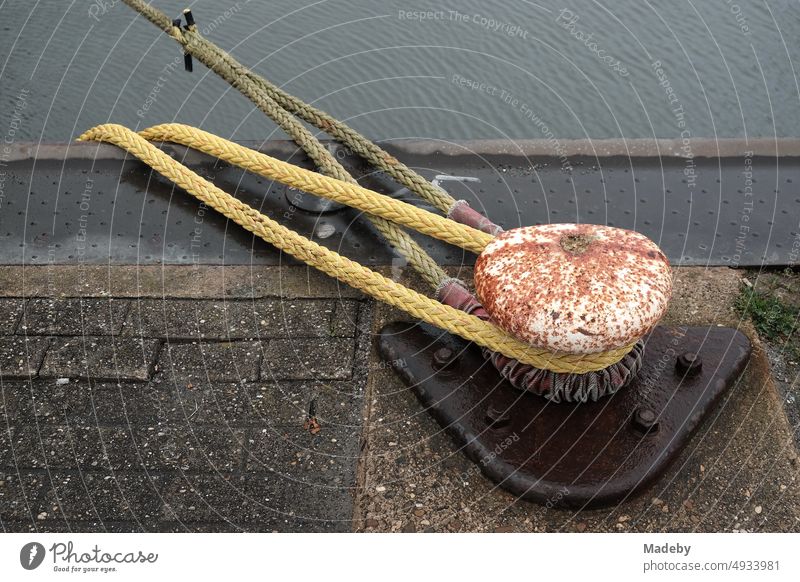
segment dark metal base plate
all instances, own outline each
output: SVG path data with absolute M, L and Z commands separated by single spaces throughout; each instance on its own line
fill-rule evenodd
M 633 383 L 612 396 L 591 404 L 557 404 L 512 388 L 482 356 L 478 347 L 427 325 L 397 322 L 383 327 L 378 338 L 379 352 L 408 386 L 413 388 L 422 404 L 450 434 L 466 455 L 479 465 L 484 474 L 514 495 L 551 506 L 589 507 L 614 504 L 640 491 L 665 470 L 718 399 L 738 379 L 752 350 L 748 338 L 734 329 L 719 327 L 657 327 L 647 338 L 642 370 Z M 696 352 L 702 365 L 687 372 L 676 361 L 683 354 Z M 433 353 L 445 346 L 457 355 L 446 368 L 434 362 Z

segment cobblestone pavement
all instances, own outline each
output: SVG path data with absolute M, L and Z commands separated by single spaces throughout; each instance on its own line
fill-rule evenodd
M 283 299 L 256 291 L 248 296 L 204 298 L 154 297 L 96 297 L 107 290 L 89 289 L 84 297 L 0 298 L 0 371 L 3 411 L 0 435 L 0 519 L 4 530 L 215 531 L 338 531 L 351 529 L 364 400 L 370 306 L 359 299 L 323 291 L 323 297 Z M 319 423 L 319 431 L 304 426 L 311 410 Z M 57 284 L 56 295 L 70 292 Z M 297 269 L 297 276 L 307 278 L 305 269 Z
M 372 333 L 403 314 L 363 299 L 358 293 L 303 267 L 0 267 L 0 394 L 3 400 L 0 433 L 0 524 L 5 531 L 614 531 L 792 531 L 798 529 L 798 463 L 792 435 L 759 343 L 747 371 L 670 471 L 641 497 L 603 511 L 563 511 L 522 502 L 495 488 L 455 448 L 438 426 L 424 413 L 411 392 L 378 360 L 371 345 Z M 740 325 L 731 308 L 740 276 L 729 269 L 677 269 L 677 295 L 667 319 L 669 323 Z

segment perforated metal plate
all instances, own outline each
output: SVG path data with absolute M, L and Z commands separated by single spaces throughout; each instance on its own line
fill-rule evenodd
M 541 397 L 515 390 L 482 356 L 477 346 L 426 325 L 393 322 L 382 329 L 377 340 L 380 355 L 408 386 L 412 387 L 424 407 L 451 435 L 457 447 L 481 468 L 485 475 L 516 496 L 552 506 L 591 507 L 617 503 L 641 491 L 669 466 L 722 393 L 734 383 L 746 365 L 751 349 L 748 338 L 734 329 L 717 327 L 670 328 L 658 327 L 647 338 L 642 370 L 632 384 L 609 397 L 588 404 L 551 403 Z M 443 347 L 454 355 L 445 365 L 434 355 Z M 687 359 L 684 354 L 697 354 L 694 360 Z
M 481 181 L 443 182 L 443 186 L 506 228 L 548 222 L 583 222 L 633 228 L 659 243 L 673 264 L 748 265 L 797 263 L 800 252 L 800 162 L 792 157 L 776 158 L 696 158 L 693 182 L 686 177 L 686 159 L 651 157 L 570 157 L 566 162 L 550 157 L 528 157 L 498 153 L 449 155 L 413 148 L 387 149 L 431 179 L 440 174 L 470 176 Z M 268 245 L 210 211 L 136 161 L 71 157 L 66 161 L 44 157 L 5 164 L 0 224 L 0 264 L 70 263 L 74 262 L 124 264 L 134 263 L 277 264 L 282 258 Z M 393 255 L 374 231 L 351 209 L 321 214 L 304 210 L 291 203 L 296 193 L 198 154 L 188 165 L 244 201 L 306 235 L 316 235 L 318 241 L 366 264 L 391 264 Z M 342 155 L 343 162 L 369 188 L 410 200 L 416 199 L 380 173 L 372 173 L 359 159 Z M 440 264 L 472 263 L 474 256 L 425 237 L 418 238 Z M 293 146 L 277 141 L 262 148 L 266 153 L 309 167 Z

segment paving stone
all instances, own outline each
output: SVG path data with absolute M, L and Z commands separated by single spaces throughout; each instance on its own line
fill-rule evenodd
M 0 520 L 4 521 L 11 520 L 26 521 L 32 523 L 40 522 L 44 517 L 40 514 L 46 510 L 45 494 L 52 486 L 50 478 L 45 471 L 31 471 L 11 469 L 0 469 Z
M 114 383 L 73 380 L 66 384 L 60 384 L 54 379 L 35 379 L 31 381 L 11 381 L 3 384 L 0 423 L 23 424 L 111 426 L 116 425 L 124 427 L 142 424 L 153 426 L 159 423 L 174 427 L 209 425 L 221 427 L 234 426 L 302 426 L 307 418 L 312 401 L 318 421 L 326 428 L 341 427 L 359 430 L 362 423 L 363 391 L 359 386 L 348 382 L 331 382 L 295 381 L 268 383 L 212 383 L 202 388 L 189 388 L 184 384 L 172 384 L 157 378 L 161 383 Z
M 193 342 L 185 344 L 167 343 L 158 362 L 158 371 L 170 382 L 195 387 L 202 387 L 211 382 L 226 382 L 257 381 L 259 374 L 259 364 L 262 354 L 262 346 L 260 342 L 236 342 L 202 343 Z
M 60 517 L 68 522 L 90 519 L 101 520 L 138 520 L 151 521 L 158 515 L 160 504 L 158 493 L 162 485 L 162 478 L 154 475 L 90 471 L 81 473 L 73 472 L 52 472 L 49 479 L 42 482 L 32 505 L 34 515 L 55 518 Z
M 340 486 L 333 487 L 322 484 L 311 484 L 300 481 L 275 480 L 274 475 L 249 476 L 245 483 L 245 491 L 261 520 L 279 531 L 351 531 L 352 527 L 353 504 L 354 492 L 351 488 Z
M 24 303 L 23 299 L 0 299 L 0 335 L 9 335 L 13 334 L 21 317 Z
M 4 527 L 8 521 L 35 522 L 37 516 L 40 512 L 36 511 L 41 505 L 40 501 L 43 497 L 43 489 L 49 477 L 44 473 L 34 473 L 22 471 L 19 475 L 15 469 L 0 469 L 0 521 Z
M 136 470 L 229 471 L 239 468 L 242 462 L 243 431 L 212 427 L 190 427 L 162 425 L 144 426 L 131 429 L 118 427 L 66 426 L 43 425 L 14 427 L 0 434 L 0 466 L 27 469 Z
M 236 533 L 248 531 L 248 529 L 243 528 L 232 522 L 209 522 L 205 523 L 189 522 L 152 521 L 141 524 L 148 529 L 144 531 L 159 533 Z
M 99 336 L 115 335 L 119 334 L 129 306 L 129 301 L 107 298 L 85 298 L 69 299 L 33 298 L 26 305 L 17 333 L 28 335 L 54 335 Z
M 355 346 L 352 339 L 338 338 L 332 339 L 307 340 L 303 339 L 271 340 L 265 351 L 261 373 L 262 379 L 286 379 L 301 380 L 306 379 L 329 380 L 345 380 L 352 377 L 353 371 Z
M 165 338 L 172 340 L 193 339 L 226 340 L 265 338 L 347 336 L 352 337 L 355 332 L 355 318 L 347 315 L 357 307 L 357 301 L 346 301 L 344 307 L 337 311 L 337 302 L 330 300 L 301 300 L 264 299 L 251 301 L 245 300 L 231 301 L 183 300 L 142 300 L 134 303 L 123 328 L 124 335 Z
M 251 339 L 256 337 L 251 306 L 246 302 L 239 302 L 176 300 L 142 300 L 134 303 L 123 328 L 124 335 L 165 338 L 170 340 L 191 339 Z
M 360 451 L 360 439 L 345 428 L 323 428 L 316 434 L 312 434 L 300 426 L 281 429 L 265 429 L 251 431 L 246 445 L 247 465 L 248 472 L 271 472 L 277 481 L 283 482 L 285 486 L 290 487 L 297 483 L 313 484 L 333 491 L 343 488 L 352 489 L 356 465 Z
M 359 384 L 345 382 L 283 381 L 279 382 L 227 383 L 214 382 L 199 388 L 165 382 L 158 385 L 158 391 L 162 396 L 160 402 L 162 414 L 176 425 L 253 426 L 302 426 L 308 417 L 310 406 L 314 407 L 317 420 L 325 427 L 344 427 L 359 431 L 362 423 L 363 391 Z
M 150 470 L 167 470 L 221 472 L 227 472 L 241 468 L 243 453 L 244 431 L 213 427 L 191 428 L 176 426 L 140 427 L 137 432 L 137 447 L 144 467 Z
M 356 333 L 358 321 L 360 304 L 359 302 L 346 300 L 341 300 L 336 302 L 334 312 L 331 321 L 331 335 L 338 337 L 354 337 Z
M 196 521 L 205 522 L 253 521 L 260 517 L 258 506 L 247 497 L 244 487 L 244 478 L 238 475 L 226 474 L 195 475 L 185 474 L 168 479 L 161 492 L 162 499 L 161 516 L 163 520 L 186 522 Z
M 173 478 L 167 482 L 161 492 L 164 503 L 162 507 L 162 518 L 166 521 L 178 521 L 191 530 L 208 531 L 219 531 L 220 526 L 258 531 L 350 531 L 353 498 L 348 491 L 338 495 L 331 495 L 329 491 L 300 484 L 288 488 L 267 476 L 256 478 L 233 475 L 196 475 L 188 474 Z M 196 522 L 203 522 L 203 526 L 192 525 Z
M 161 343 L 157 340 L 145 340 L 133 338 L 92 337 L 65 338 L 57 337 L 53 339 L 53 343 L 46 356 L 40 372 L 41 377 L 58 378 L 87 378 L 99 380 L 130 381 L 148 381 Z
M 5 336 L 0 338 L 0 376 L 5 380 L 19 378 L 27 378 L 37 375 L 50 342 L 49 338 L 38 337 L 34 338 L 28 338 L 17 336 Z
M 103 520 L 136 520 L 149 521 L 158 515 L 160 504 L 157 493 L 161 485 L 161 477 L 156 475 L 117 473 L 84 472 L 80 475 L 68 476 L 55 475 L 54 486 L 45 493 L 45 500 L 52 511 L 56 511 L 69 521 L 95 518 Z
M 159 387 L 164 394 L 169 394 L 170 409 L 164 411 L 172 424 L 179 426 L 211 425 L 216 426 L 266 425 L 284 422 L 294 413 L 295 418 L 300 415 L 305 403 L 295 390 L 287 389 L 287 393 L 279 393 L 278 389 L 262 383 L 248 383 L 210 382 L 198 387 L 164 381 Z M 156 382 L 162 381 L 157 377 Z
M 76 469 L 111 468 L 116 470 L 133 468 L 140 464 L 137 455 L 136 444 L 128 431 L 122 428 L 114 429 L 95 428 L 89 425 L 79 426 L 47 425 L 31 426 L 27 425 L 14 427 L 0 434 L 0 466 L 24 469 Z
M 73 382 L 63 387 L 70 397 L 67 402 L 74 400 L 77 404 L 68 416 L 71 422 L 76 423 L 82 422 L 98 425 L 118 425 L 126 427 L 142 423 L 152 423 L 166 416 L 167 403 L 158 389 L 151 384 L 134 382 L 114 383 L 93 383 L 89 391 L 87 383 L 83 385 Z
M 31 381 L 8 382 L 3 384 L 4 412 L 10 424 L 28 424 L 43 423 L 55 424 L 126 425 L 143 422 L 153 423 L 167 414 L 166 409 L 171 407 L 171 403 L 165 402 L 160 390 L 154 385 L 135 382 L 114 383 L 71 380 L 64 384 L 62 380 L 37 378 Z

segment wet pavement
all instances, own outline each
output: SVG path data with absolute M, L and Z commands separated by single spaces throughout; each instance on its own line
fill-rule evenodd
M 670 470 L 642 495 L 605 510 L 563 510 L 518 500 L 489 482 L 458 450 L 374 351 L 373 336 L 386 322 L 408 318 L 304 267 L 81 266 L 0 267 L 0 365 L 3 410 L 0 434 L 0 520 L 5 531 L 729 531 L 797 531 L 800 514 L 797 450 L 766 353 L 751 327 L 732 308 L 741 284 L 741 272 L 729 269 L 676 268 L 676 293 L 665 323 L 737 326 L 755 341 L 754 354 L 742 379 L 726 394 Z
M 371 306 L 357 298 L 329 296 L 285 300 L 271 296 L 183 298 L 114 297 L 90 291 L 80 297 L 32 297 L 0 300 L 3 429 L 0 433 L 0 520 L 5 531 L 242 531 L 347 531 L 351 529 L 365 397 L 368 336 Z M 55 268 L 58 281 L 64 272 L 75 268 Z M 297 275 L 307 280 L 305 269 L 294 269 Z M 312 415 L 317 425 L 306 424 Z

